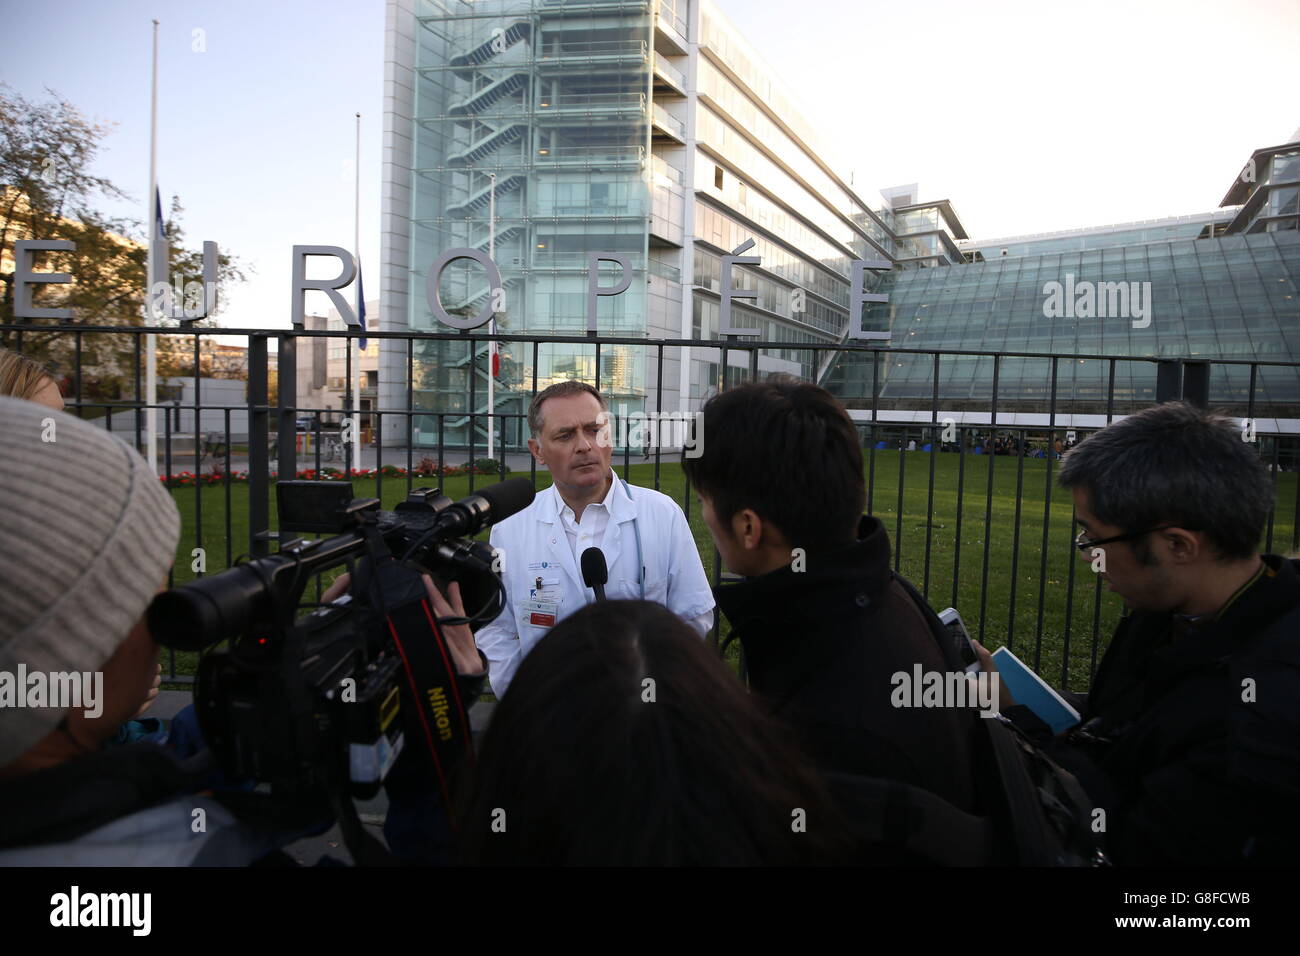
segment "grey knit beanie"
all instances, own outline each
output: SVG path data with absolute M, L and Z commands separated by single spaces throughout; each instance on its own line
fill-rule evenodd
M 103 429 L 47 407 L 14 398 L 0 397 L 0 671 L 16 676 L 21 663 L 29 673 L 97 671 L 110 658 L 145 611 L 173 562 L 181 524 L 174 501 L 144 460 L 132 448 Z M 0 709 L 0 768 L 22 754 L 59 724 L 65 710 L 55 708 L 7 707 Z

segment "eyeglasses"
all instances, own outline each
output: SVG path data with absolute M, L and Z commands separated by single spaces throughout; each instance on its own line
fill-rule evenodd
M 1147 534 L 1182 526 L 1175 525 L 1173 526 L 1163 526 L 1136 532 L 1132 532 L 1101 539 L 1092 540 L 1085 538 L 1085 532 L 1080 531 L 1075 540 L 1075 546 L 1080 552 L 1087 553 L 1090 549 L 1102 545 L 1122 541 L 1134 539 Z

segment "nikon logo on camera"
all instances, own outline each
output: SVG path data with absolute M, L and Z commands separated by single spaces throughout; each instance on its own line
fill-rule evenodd
M 450 706 L 442 686 L 436 686 L 428 690 L 428 696 L 440 739 L 447 741 L 451 739 L 452 735 L 449 718 Z

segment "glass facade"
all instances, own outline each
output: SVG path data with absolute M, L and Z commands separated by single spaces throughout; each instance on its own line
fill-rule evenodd
M 410 328 L 430 330 L 437 325 L 425 302 L 428 265 L 446 250 L 463 247 L 492 252 L 502 276 L 505 306 L 496 313 L 497 331 L 579 334 L 584 330 L 589 252 L 620 252 L 632 263 L 632 282 L 625 294 L 600 299 L 601 328 L 617 335 L 644 335 L 650 176 L 663 174 L 648 163 L 650 138 L 651 8 L 649 2 L 547 2 L 543 0 L 467 3 L 422 0 L 417 12 L 414 106 L 414 144 L 409 273 Z M 487 411 L 488 347 L 481 342 L 471 357 L 469 342 L 423 342 L 417 347 L 414 390 L 417 406 L 450 413 L 441 423 L 448 443 L 467 442 L 470 410 Z M 502 346 L 494 409 L 503 414 L 524 414 L 535 377 L 539 388 L 574 374 L 595 380 L 595 352 L 542 346 L 534 369 L 532 349 Z M 481 265 L 461 259 L 444 270 L 439 289 L 440 303 L 452 315 L 476 316 L 493 295 Z M 637 403 L 645 392 L 639 365 L 612 348 L 602 352 L 600 387 L 615 401 Z M 436 441 L 437 421 L 417 422 L 427 442 Z M 617 282 L 617 264 L 602 266 L 602 285 Z M 517 447 L 525 436 L 513 422 L 504 437 Z M 475 442 L 486 438 L 484 419 Z
M 1295 143 L 1256 152 L 1251 169 L 1214 213 L 969 243 L 950 202 L 920 202 L 915 184 L 887 189 L 872 207 L 844 180 L 771 71 L 709 0 L 415 0 L 408 118 L 401 112 L 405 73 L 389 81 L 410 136 L 410 186 L 390 208 L 393 233 L 410 227 L 397 255 L 407 328 L 439 331 L 425 300 L 428 265 L 451 248 L 492 249 L 504 283 L 496 321 L 500 332 L 578 335 L 585 331 L 588 254 L 617 251 L 633 264 L 627 292 L 598 300 L 600 332 L 653 342 L 680 337 L 718 339 L 724 255 L 750 241 L 758 266 L 732 266 L 732 288 L 756 293 L 732 300 L 732 323 L 773 344 L 756 357 L 759 373 L 785 371 L 823 382 L 852 406 L 928 411 L 937 399 L 945 408 L 987 411 L 993 394 L 993 357 L 944 356 L 937 376 L 933 358 L 906 349 L 998 352 L 998 408 L 1047 413 L 1055 374 L 1060 411 L 1105 412 L 1112 356 L 1288 361 L 1297 357 L 1300 196 L 1300 150 Z M 502 346 L 499 378 L 492 379 L 489 347 L 454 341 L 415 343 L 413 392 L 417 406 L 441 414 L 418 422 L 426 441 L 485 444 L 488 381 L 494 382 L 493 413 L 521 418 L 534 391 L 563 378 L 597 378 L 595 345 Z M 724 382 L 720 350 L 700 345 L 672 350 L 660 381 L 653 347 L 601 346 L 598 384 L 614 404 L 639 411 L 660 400 L 664 409 L 691 410 Z M 884 349 L 807 350 L 845 342 L 853 259 L 889 261 L 893 271 L 870 274 L 869 289 L 890 298 L 863 311 L 864 328 L 892 333 Z M 444 272 L 438 292 L 447 311 L 476 316 L 493 297 L 481 266 L 462 260 Z M 1154 396 L 1155 365 L 1125 360 L 1115 366 L 1116 407 Z M 1294 371 L 1261 368 L 1256 379 L 1258 402 L 1279 407 L 1300 402 Z M 1055 282 L 1074 290 L 1091 284 L 1110 310 L 1052 312 L 1048 289 Z M 1215 401 L 1235 400 L 1248 389 L 1247 372 L 1227 369 L 1211 381 Z M 729 351 L 727 382 L 749 375 L 748 355 Z M 517 419 L 497 434 L 518 450 L 527 436 Z M 603 286 L 618 280 L 612 263 L 600 271 Z M 404 374 L 405 354 L 386 367 Z
M 1058 412 L 1105 413 L 1110 363 L 1085 356 L 1169 357 L 1293 362 L 1300 353 L 1300 234 L 1293 232 L 1226 236 L 1073 252 L 1045 252 L 940 269 L 897 271 L 884 276 L 878 290 L 889 294 L 889 303 L 867 305 L 868 327 L 890 328 L 893 348 L 940 349 L 1085 355 L 1056 363 Z M 883 353 L 879 364 L 879 407 L 932 409 L 935 390 L 933 356 Z M 1049 412 L 1053 362 L 1045 359 L 1005 357 L 999 360 L 998 404 L 1001 411 Z M 955 356 L 943 358 L 938 393 L 942 408 L 988 410 L 993 392 L 993 357 Z M 874 385 L 873 359 L 861 352 L 839 354 L 825 384 L 854 408 L 870 407 Z M 1272 407 L 1300 417 L 1300 380 L 1295 369 L 1260 368 L 1256 384 L 1257 407 Z M 1119 401 L 1152 399 L 1155 387 L 1155 363 L 1119 362 L 1115 388 Z M 1212 402 L 1245 406 L 1250 373 L 1246 366 L 1215 366 L 1210 380 Z M 1088 283 L 1096 294 L 1092 317 L 1051 317 L 1051 283 L 1070 284 L 1079 303 Z M 1119 284 L 1140 284 L 1125 313 Z M 1112 306 L 1101 316 L 1103 296 Z M 1149 325 L 1137 309 L 1149 310 Z
M 759 370 L 818 376 L 821 362 L 796 343 L 835 344 L 845 333 L 852 259 L 894 260 L 897 238 L 892 210 L 870 207 L 832 172 L 820 147 L 769 69 L 708 0 L 416 0 L 410 105 L 411 152 L 409 208 L 390 207 L 395 231 L 409 225 L 409 241 L 401 250 L 405 304 L 399 321 L 413 330 L 440 330 L 425 300 L 428 265 L 453 247 L 490 251 L 502 274 L 504 306 L 497 311 L 497 331 L 577 335 L 585 331 L 588 253 L 619 252 L 634 266 L 628 291 L 599 301 L 601 333 L 653 340 L 686 335 L 715 340 L 719 332 L 722 256 L 752 239 L 759 266 L 733 268 L 733 289 L 754 289 L 758 297 L 733 300 L 733 322 L 779 344 L 758 355 Z M 425 442 L 486 442 L 490 350 L 456 341 L 414 345 L 413 394 L 417 406 L 440 414 L 417 422 Z M 613 403 L 642 410 L 648 392 L 663 387 L 666 408 L 694 408 L 721 380 L 719 351 L 698 347 L 664 373 L 676 379 L 658 383 L 653 349 L 602 346 L 599 385 Z M 567 345 L 532 347 L 503 345 L 491 408 L 497 415 L 522 416 L 534 390 L 568 377 L 596 378 L 595 346 Z M 442 273 L 439 301 L 452 315 L 477 316 L 494 294 L 480 265 L 461 259 Z M 955 244 L 938 216 L 908 241 L 906 255 L 954 258 Z M 396 70 L 391 81 L 401 125 L 404 74 Z M 527 438 L 514 422 L 500 436 L 515 449 Z M 390 58 L 404 63 L 400 38 L 391 39 Z M 602 267 L 602 285 L 617 281 L 617 266 Z M 386 367 L 405 368 L 403 355 Z

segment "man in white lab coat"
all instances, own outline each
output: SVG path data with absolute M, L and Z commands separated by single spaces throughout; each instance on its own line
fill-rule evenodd
M 500 553 L 507 604 L 499 616 L 474 636 L 488 662 L 492 691 L 501 698 L 523 658 L 554 624 L 597 598 L 583 582 L 580 555 L 590 547 L 601 548 L 608 571 L 607 599 L 644 599 L 661 603 L 706 634 L 714 622 L 714 599 L 685 516 L 674 500 L 652 489 L 627 486 L 611 468 L 612 445 L 603 396 L 589 384 L 565 380 L 538 393 L 529 408 L 530 451 L 552 474 L 553 486 L 537 494 L 532 506 L 492 527 L 490 542 Z

